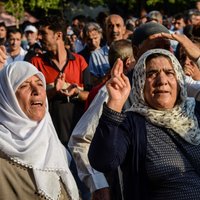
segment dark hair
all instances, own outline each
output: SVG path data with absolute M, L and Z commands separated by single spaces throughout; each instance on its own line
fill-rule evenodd
M 184 27 L 183 32 L 188 38 L 194 42 L 196 42 L 194 41 L 200 42 L 200 24 L 196 25 L 186 25 L 188 26 Z
M 178 13 L 174 15 L 174 19 L 176 20 L 180 20 L 183 19 L 183 20 L 187 25 L 187 21 L 188 17 L 185 13 Z
M 5 27 L 6 30 L 7 28 L 4 22 L 0 22 L 0 27 Z
M 66 37 L 66 34 L 67 22 L 65 22 L 64 18 L 63 18 L 59 16 L 56 16 L 52 15 L 54 16 L 48 16 L 44 18 L 39 22 L 39 26 L 42 27 L 47 27 L 55 33 L 56 32 L 62 32 L 63 36 L 63 41 Z
M 20 29 L 16 28 L 10 28 L 7 33 L 7 39 L 9 39 L 11 34 L 21 33 L 20 34 L 22 37 L 22 31 Z

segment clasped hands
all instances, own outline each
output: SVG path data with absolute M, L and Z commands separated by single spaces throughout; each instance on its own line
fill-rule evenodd
M 65 75 L 64 73 L 60 73 L 58 77 L 55 82 L 55 86 L 56 92 L 58 92 L 68 97 L 74 97 L 78 95 L 80 91 L 79 87 L 75 84 L 72 84 L 65 82 Z

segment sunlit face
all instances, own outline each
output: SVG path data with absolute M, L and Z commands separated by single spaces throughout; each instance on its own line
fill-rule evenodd
M 42 120 L 45 114 L 46 110 L 46 91 L 44 87 L 43 83 L 39 77 L 35 75 L 31 77 L 30 77 L 19 86 L 16 92 L 16 96 L 19 104 L 22 110 L 27 116 L 30 119 L 35 121 L 39 121 Z
M 27 31 L 26 30 L 25 35 L 26 37 L 28 42 L 30 45 L 34 44 L 37 40 L 37 32 Z
M 39 30 L 39 32 L 38 37 L 42 46 L 44 50 L 49 51 L 54 51 L 57 47 L 57 43 L 56 40 L 57 42 L 56 38 L 57 39 L 56 33 L 55 33 L 46 26 L 47 27 L 41 27 Z
M 87 37 L 86 40 L 87 45 L 91 51 L 95 51 L 93 50 L 100 48 L 101 37 L 101 33 L 97 32 L 99 31 L 93 30 L 89 32 Z
M 146 78 L 144 90 L 144 97 L 147 104 L 151 107 L 155 109 L 161 110 L 170 109 L 174 107 L 176 103 L 177 97 L 179 92 L 179 88 L 175 74 L 175 72 L 172 66 L 172 64 L 168 58 L 161 56 L 150 59 L 146 64 Z
M 186 25 L 183 18 L 179 19 L 175 19 L 174 26 L 175 31 L 176 30 L 180 30 L 183 29 Z
M 17 33 L 19 32 L 15 33 L 10 33 L 9 40 L 8 38 L 9 43 L 9 47 L 11 51 L 13 51 L 20 50 L 22 37 L 21 33 Z
M 123 19 L 119 16 L 117 15 L 114 15 L 110 16 L 106 22 L 106 31 L 108 44 L 110 44 L 114 41 L 118 40 L 123 39 L 123 37 L 125 33 L 126 28 L 125 27 Z
M 6 38 L 6 34 L 7 32 L 5 27 L 4 26 L 0 26 L 0 38 Z

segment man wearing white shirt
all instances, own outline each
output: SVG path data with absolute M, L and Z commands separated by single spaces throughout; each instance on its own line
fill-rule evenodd
M 105 45 L 99 49 L 96 50 L 91 54 L 89 62 L 89 67 L 91 75 L 91 78 L 93 85 L 94 86 L 100 83 L 105 75 L 110 69 L 110 66 L 108 60 L 108 55 L 109 47 L 113 41 L 116 41 L 122 39 L 125 33 L 126 29 L 123 18 L 120 15 L 112 14 L 106 18 L 106 38 L 107 42 L 106 45 Z
M 13 28 L 8 32 L 8 36 L 7 41 L 8 39 L 7 57 L 5 65 L 9 64 L 14 61 L 23 61 L 25 56 L 27 52 L 21 47 L 22 35 L 21 31 L 19 29 Z

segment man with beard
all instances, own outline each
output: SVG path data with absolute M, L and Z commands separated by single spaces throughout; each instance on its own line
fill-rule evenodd
M 109 71 L 110 67 L 108 59 L 108 55 L 109 47 L 113 41 L 123 39 L 124 34 L 126 29 L 123 18 L 119 15 L 113 14 L 111 15 L 109 15 L 106 20 L 106 34 L 107 44 L 101 48 L 94 51 L 91 55 L 89 62 L 89 67 L 91 75 L 91 78 L 93 86 L 99 84 L 103 78 L 107 73 Z
M 85 89 L 86 89 L 87 82 L 85 82 L 87 78 L 87 64 L 84 58 L 80 55 L 71 52 L 65 49 L 65 44 L 64 40 L 65 36 L 65 22 L 63 19 L 56 16 L 46 17 L 46 18 L 40 22 L 39 32 L 38 36 L 43 49 L 46 53 L 32 58 L 31 62 L 43 73 L 46 79 L 47 85 L 47 91 L 48 99 L 50 103 L 50 112 L 56 129 L 59 137 L 62 143 L 66 146 L 70 135 L 73 128 L 77 121 L 80 116 L 81 110 L 81 105 L 84 104 L 84 100 L 86 100 L 88 93 Z
M 64 20 L 58 16 L 50 16 L 45 18 L 40 22 L 39 33 L 38 37 L 41 43 L 42 47 L 46 52 L 38 56 L 33 57 L 31 61 L 44 75 L 46 80 L 47 86 L 47 93 L 49 104 L 49 109 L 55 128 L 57 132 L 58 136 L 62 143 L 67 148 L 68 141 L 72 131 L 77 122 L 81 116 L 83 112 L 84 108 L 84 102 L 88 95 L 87 87 L 88 83 L 87 78 L 89 76 L 89 72 L 87 76 L 87 64 L 84 58 L 80 55 L 71 52 L 66 49 L 64 40 L 66 32 L 66 25 Z M 72 168 L 74 174 L 76 170 L 75 167 Z M 84 194 L 86 192 L 79 188 Z

